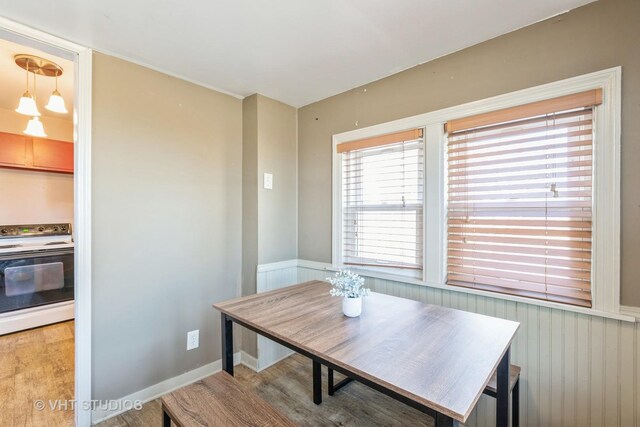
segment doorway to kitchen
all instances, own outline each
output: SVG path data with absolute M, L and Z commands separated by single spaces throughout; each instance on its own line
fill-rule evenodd
M 0 169 L 0 349 L 0 399 L 3 403 L 0 425 L 89 425 L 91 421 L 90 311 L 91 297 L 90 208 L 91 50 L 7 20 L 0 17 Z

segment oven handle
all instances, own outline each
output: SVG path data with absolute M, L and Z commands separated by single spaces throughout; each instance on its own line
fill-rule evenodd
M 58 256 L 69 255 L 74 253 L 73 247 L 68 249 L 53 250 L 35 251 L 27 251 L 15 253 L 7 254 L 0 255 L 0 261 L 5 261 L 19 259 L 45 257 Z

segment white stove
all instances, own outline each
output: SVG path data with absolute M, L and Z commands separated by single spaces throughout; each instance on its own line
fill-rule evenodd
M 0 255 L 7 254 L 15 254 L 23 252 L 44 251 L 74 247 L 71 228 L 71 224 L 37 224 L 35 225 L 8 225 L 0 226 Z
M 0 335 L 74 318 L 74 246 L 70 224 L 33 224 L 31 225 L 8 225 L 0 226 Z

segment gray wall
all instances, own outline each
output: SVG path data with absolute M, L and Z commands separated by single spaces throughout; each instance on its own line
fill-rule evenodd
M 243 199 L 242 222 L 242 295 L 250 295 L 256 293 L 256 268 L 258 264 L 258 98 L 256 94 L 242 100 L 243 128 L 242 168 L 242 191 Z M 257 358 L 257 343 L 255 333 L 242 329 L 241 335 L 243 350 Z
M 264 264 L 297 258 L 297 113 L 296 108 L 258 94 L 258 204 L 259 208 L 258 263 Z M 273 174 L 273 190 L 263 189 L 263 176 L 264 172 Z
M 93 128 L 92 162 L 93 257 L 92 358 L 94 399 L 109 399 L 122 397 L 220 358 L 219 317 L 210 304 L 240 295 L 241 256 L 242 104 L 240 100 L 101 54 L 95 54 L 93 68 Z M 186 352 L 186 332 L 200 328 L 200 348 Z
M 344 93 L 301 108 L 298 113 L 299 166 L 299 258 L 327 262 L 331 262 L 331 138 L 334 134 L 456 105 L 620 65 L 623 69 L 622 144 L 622 266 L 622 304 L 640 306 L 640 287 L 636 284 L 640 273 L 640 175 L 640 119 L 640 51 L 637 44 L 640 39 L 640 0 L 601 0 L 567 13 L 488 41 Z
M 297 257 L 297 114 L 296 108 L 258 94 L 243 99 L 243 195 L 242 230 L 243 234 L 242 287 L 243 296 L 256 293 L 256 265 L 293 259 Z M 257 343 L 255 334 L 249 331 L 242 330 L 243 350 L 257 358 Z M 273 190 L 263 189 L 263 176 L 264 172 L 273 174 Z

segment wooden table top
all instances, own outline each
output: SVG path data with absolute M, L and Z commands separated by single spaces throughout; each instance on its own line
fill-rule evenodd
M 351 318 L 342 315 L 341 298 L 329 296 L 330 284 L 319 281 L 312 281 L 297 285 L 215 304 L 214 308 L 236 319 L 400 394 L 461 422 L 466 421 L 501 359 L 510 345 L 520 323 L 372 292 L 364 301 L 361 317 Z

